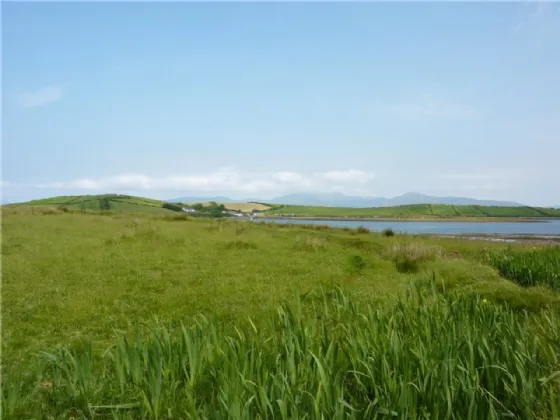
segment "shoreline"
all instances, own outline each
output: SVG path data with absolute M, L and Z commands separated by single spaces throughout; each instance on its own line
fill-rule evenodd
M 454 239 L 475 240 L 496 242 L 515 243 L 520 243 L 528 245 L 560 245 L 560 234 L 550 234 L 546 235 L 538 234 L 424 234 L 428 236 L 446 239 Z
M 559 218 L 540 218 L 514 217 L 510 218 L 498 217 L 461 217 L 439 218 L 424 218 L 414 217 L 408 218 L 386 217 L 333 217 L 325 216 L 321 217 L 317 216 L 262 216 L 254 216 L 253 220 L 264 220 L 268 219 L 285 220 L 298 220 L 321 221 L 356 221 L 373 222 L 377 221 L 384 222 L 438 222 L 447 223 L 451 222 L 492 223 L 505 223 L 509 222 L 520 223 L 542 223 L 554 220 L 560 220 Z

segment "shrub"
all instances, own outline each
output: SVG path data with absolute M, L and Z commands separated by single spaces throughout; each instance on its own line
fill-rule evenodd
M 382 231 L 382 235 L 386 237 L 392 237 L 396 234 L 395 233 L 391 228 L 387 228 Z
M 370 233 L 370 230 L 367 228 L 363 226 L 359 226 L 356 230 L 356 233 L 361 234 L 365 234 Z
M 356 273 L 360 273 L 365 269 L 366 265 L 366 263 L 362 256 L 358 255 L 353 255 L 349 257 L 350 270 L 351 272 Z
M 431 245 L 420 242 L 413 242 L 411 243 L 397 243 L 393 245 L 390 254 L 395 263 L 397 270 L 404 273 L 417 272 L 421 264 L 427 261 L 435 260 L 443 255 L 442 247 Z
M 111 209 L 111 205 L 110 200 L 108 197 L 103 197 L 99 199 L 99 210 L 104 211 L 110 210 Z M 82 210 L 83 208 L 83 203 L 82 205 Z
M 163 203 L 162 207 L 166 209 L 171 210 L 177 212 L 181 212 L 183 211 L 181 206 L 176 204 L 165 202 L 167 203 Z

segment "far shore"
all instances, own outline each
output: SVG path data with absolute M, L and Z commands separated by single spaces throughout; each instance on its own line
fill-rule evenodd
M 513 217 L 509 218 L 499 217 L 465 217 L 433 218 L 427 217 L 423 218 L 419 217 L 406 218 L 390 217 L 345 217 L 341 216 L 333 217 L 327 217 L 283 216 L 261 215 L 256 215 L 253 219 L 263 219 L 299 220 L 320 221 L 362 221 L 373 222 L 378 221 L 401 222 L 483 222 L 488 223 L 505 222 L 528 223 L 541 223 L 553 220 L 560 220 L 559 218 L 529 218 Z
M 427 236 L 451 239 L 455 239 L 476 240 L 497 242 L 514 243 L 520 243 L 528 245 L 560 245 L 560 234 L 550 234 L 546 235 L 534 234 L 426 234 Z

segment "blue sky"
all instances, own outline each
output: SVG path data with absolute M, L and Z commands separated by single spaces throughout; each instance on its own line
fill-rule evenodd
M 269 198 L 289 192 L 337 191 L 349 194 L 393 196 L 408 192 L 514 200 L 535 205 L 551 205 L 560 203 L 560 3 L 295 3 L 4 3 L 2 20 L 3 62 L 2 198 L 14 201 L 55 195 L 124 192 L 162 199 L 183 195 L 225 194 L 234 198 L 255 197 Z

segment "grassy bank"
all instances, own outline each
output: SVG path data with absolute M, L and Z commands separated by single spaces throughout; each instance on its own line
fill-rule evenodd
M 510 252 L 502 244 L 400 235 L 386 236 L 356 229 L 201 220 L 167 216 L 54 212 L 38 213 L 22 207 L 4 210 L 2 224 L 3 418 L 252 418 L 334 418 L 375 418 L 393 414 L 398 418 L 495 418 L 506 415 L 521 418 L 558 418 L 560 386 L 559 329 L 560 298 L 548 280 L 557 268 L 559 248 L 537 248 L 515 245 Z M 517 268 L 529 264 L 540 280 L 527 283 L 528 272 Z M 503 252 L 516 254 L 503 263 Z
M 413 219 L 470 220 L 504 219 L 521 218 L 549 218 L 560 217 L 560 210 L 556 209 L 529 207 L 517 207 L 481 206 L 475 205 L 442 205 L 420 204 L 418 205 L 407 205 L 391 207 L 361 208 L 354 208 L 284 205 L 279 205 L 263 213 L 268 216 L 284 216 L 314 218 L 387 218 Z
M 182 211 L 182 207 L 198 204 L 202 207 L 206 208 L 222 204 L 224 210 L 248 212 L 255 211 L 263 211 L 271 208 L 263 204 L 255 203 L 214 203 L 210 202 L 198 203 L 170 203 L 159 200 L 122 194 L 103 194 L 101 195 L 60 196 L 7 205 L 5 208 L 28 207 L 34 207 L 40 210 L 47 208 L 53 210 L 78 211 L 108 211 L 120 213 L 132 213 L 162 215 L 169 214 Z

